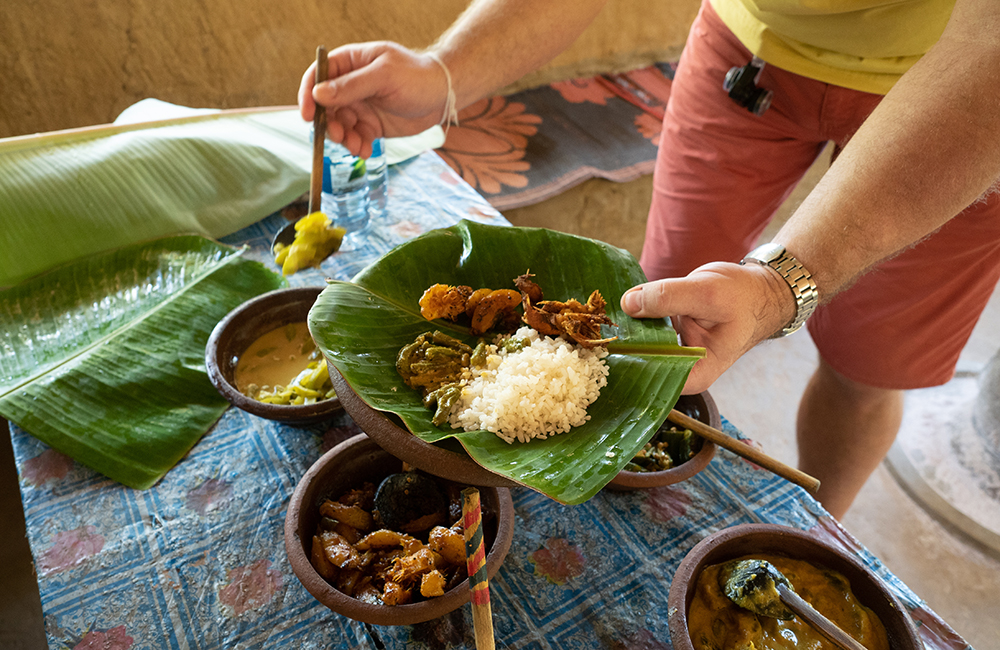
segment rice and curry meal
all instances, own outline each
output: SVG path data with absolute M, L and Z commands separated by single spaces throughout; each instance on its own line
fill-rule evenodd
M 606 314 L 606 304 L 599 291 L 592 292 L 585 304 L 573 299 L 564 302 L 544 300 L 541 289 L 528 272 L 513 280 L 518 291 L 437 284 L 427 289 L 419 301 L 422 316 L 429 321 L 442 318 L 456 322 L 468 322 L 471 334 L 479 336 L 492 330 L 499 331 L 489 342 L 482 338 L 474 348 L 440 331 L 426 332 L 400 350 L 395 366 L 407 385 L 422 392 L 424 405 L 435 410 L 433 423 L 467 431 L 487 430 L 509 443 L 545 438 L 584 424 L 589 418 L 586 411 L 607 383 L 606 345 L 617 337 L 601 337 L 601 325 L 615 325 Z

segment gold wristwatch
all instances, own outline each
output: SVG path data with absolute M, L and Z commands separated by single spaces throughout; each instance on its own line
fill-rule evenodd
M 786 336 L 800 329 L 817 307 L 819 298 L 817 287 L 810 274 L 794 256 L 790 255 L 782 244 L 768 243 L 756 248 L 745 256 L 741 264 L 752 261 L 774 269 L 788 284 L 796 303 L 796 313 L 792 321 L 770 338 L 778 338 Z

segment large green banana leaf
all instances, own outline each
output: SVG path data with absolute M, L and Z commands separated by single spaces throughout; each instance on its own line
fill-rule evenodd
M 248 298 L 281 287 L 285 280 L 259 263 L 244 259 L 238 250 L 195 236 L 178 236 L 124 247 L 54 269 L 0 293 L 0 414 L 43 441 L 106 476 L 136 489 L 148 488 L 181 459 L 228 406 L 209 381 L 204 368 L 204 349 L 210 332 L 221 318 Z
M 454 436 L 478 464 L 569 505 L 588 500 L 615 476 L 660 425 L 676 401 L 693 364 L 705 353 L 702 349 L 678 347 L 676 334 L 663 319 L 632 320 L 619 308 L 621 294 L 646 279 L 632 254 L 600 242 L 544 229 L 488 226 L 465 221 L 451 228 L 432 231 L 389 252 L 350 282 L 333 282 L 326 287 L 309 314 L 309 327 L 316 341 L 358 395 L 373 408 L 397 414 L 414 435 L 430 443 Z M 420 316 L 418 301 L 424 290 L 435 283 L 462 284 L 474 287 L 512 288 L 512 279 L 530 269 L 549 300 L 584 299 L 596 288 L 607 299 L 609 316 L 619 327 L 618 335 L 627 354 L 613 352 L 607 359 L 610 371 L 608 385 L 588 411 L 591 419 L 583 426 L 545 440 L 509 444 L 487 431 L 465 432 L 434 426 L 418 392 L 406 386 L 394 368 L 398 350 L 423 332 L 438 329 L 475 344 L 467 329 L 446 321 L 427 322 Z
M 250 111 L 234 111 L 133 125 L 109 125 L 0 140 L 0 287 L 10 286 L 60 264 L 133 243 L 176 234 L 197 234 L 211 238 L 222 237 L 251 224 L 285 206 L 308 189 L 311 162 L 310 129 L 293 109 Z

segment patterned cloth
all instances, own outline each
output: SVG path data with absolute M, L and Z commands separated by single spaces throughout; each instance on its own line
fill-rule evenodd
M 299 479 L 327 449 L 360 431 L 347 414 L 310 428 L 287 427 L 232 409 L 159 484 L 144 492 L 127 489 L 78 464 L 12 425 L 11 433 L 50 647 L 82 649 L 308 648 L 475 648 L 471 610 L 467 605 L 442 618 L 415 626 L 387 627 L 362 624 L 329 611 L 309 595 L 292 572 L 284 550 L 283 525 L 288 501 Z M 929 649 L 959 650 L 968 646 L 874 557 L 827 515 L 805 491 L 722 450 L 706 470 L 687 481 L 671 487 L 624 493 L 604 491 L 581 506 L 564 506 L 528 489 L 513 490 L 516 519 L 513 546 L 490 586 L 497 646 L 508 648 L 670 648 L 666 600 L 672 575 L 686 552 L 708 534 L 739 523 L 770 522 L 813 531 L 817 536 L 849 549 L 884 579 L 918 621 Z M 436 155 L 429 153 L 391 169 L 389 213 L 360 248 L 331 256 L 321 269 L 291 276 L 293 285 L 320 284 L 326 276 L 347 279 L 390 248 L 428 229 L 450 226 L 462 218 L 491 223 L 506 223 L 492 207 L 460 180 Z M 251 254 L 266 262 L 270 240 L 285 221 L 274 215 L 228 238 L 228 243 L 248 243 Z M 724 421 L 726 432 L 739 437 L 739 431 Z
M 459 125 L 450 127 L 444 145 L 436 150 L 451 167 L 500 211 L 540 202 L 593 177 L 619 182 L 630 181 L 653 171 L 666 102 L 669 96 L 675 64 L 663 63 L 628 72 L 563 81 L 506 96 L 495 96 L 478 101 L 459 112 Z

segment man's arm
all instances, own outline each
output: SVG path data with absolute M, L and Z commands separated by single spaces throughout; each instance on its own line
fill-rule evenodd
M 462 108 L 494 92 L 542 66 L 571 45 L 595 18 L 608 0 L 476 0 L 430 49 L 438 54 L 450 70 L 454 80 L 458 106 Z
M 773 240 L 784 245 L 814 276 L 822 300 L 828 300 L 871 267 L 929 235 L 991 188 L 1000 176 L 1000 4 L 992 0 L 957 0 L 953 15 L 939 42 L 897 83 L 847 145 L 828 172 Z M 699 268 L 684 278 L 662 280 L 638 286 L 622 297 L 622 308 L 633 317 L 673 317 L 685 344 L 706 347 L 709 354 L 695 366 L 685 388 L 686 394 L 704 390 L 741 355 L 791 321 L 795 307 L 791 292 L 777 274 L 762 266 L 715 263 Z
M 1000 4 L 994 0 L 958 0 L 951 18 L 939 42 L 901 78 L 849 142 L 834 164 L 773 240 L 786 246 L 812 273 L 824 301 L 851 284 L 852 280 L 872 266 L 932 233 L 987 191 L 1000 178 Z
M 448 87 L 444 71 L 427 53 L 418 53 L 389 41 L 347 45 L 333 50 L 328 57 L 328 81 L 314 87 L 315 64 L 304 73 L 299 90 L 299 105 L 303 120 L 312 120 L 317 103 L 327 108 L 329 136 L 355 153 L 367 154 L 375 137 L 412 135 L 441 122 L 446 105 Z M 475 0 L 428 51 L 434 53 L 449 70 L 459 110 L 536 69 L 568 47 L 596 17 L 607 0 Z

